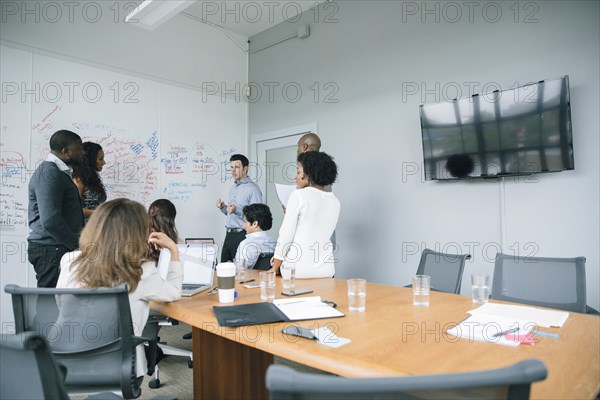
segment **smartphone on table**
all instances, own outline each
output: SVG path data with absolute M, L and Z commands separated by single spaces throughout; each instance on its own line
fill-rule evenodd
M 294 290 L 282 291 L 281 294 L 287 296 L 294 296 L 311 293 L 314 291 L 310 289 L 296 289 Z
M 291 326 L 284 327 L 282 331 L 284 333 L 290 335 L 297 336 L 313 340 L 317 340 L 317 338 L 311 330 L 307 328 L 302 327 L 295 325 L 289 325 Z

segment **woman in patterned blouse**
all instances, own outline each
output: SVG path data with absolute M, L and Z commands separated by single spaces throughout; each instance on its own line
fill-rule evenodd
M 104 160 L 104 152 L 102 148 L 99 144 L 91 142 L 84 142 L 83 147 L 85 153 L 80 164 L 74 167 L 73 172 L 73 179 L 78 188 L 84 216 L 87 220 L 98 206 L 107 200 L 106 191 L 99 174 L 106 162 Z

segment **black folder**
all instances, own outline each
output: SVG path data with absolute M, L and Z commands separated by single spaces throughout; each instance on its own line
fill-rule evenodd
M 294 321 L 299 320 L 317 319 L 343 317 L 344 314 L 326 305 L 327 310 L 325 313 L 317 311 L 316 313 L 311 310 L 303 315 L 298 315 L 299 319 L 291 319 L 274 304 L 267 302 L 255 303 L 231 306 L 213 306 L 214 313 L 220 326 L 233 326 L 231 327 Z M 318 300 L 317 305 L 326 306 Z
M 213 306 L 214 312 L 220 326 L 242 326 L 263 324 L 279 322 L 286 322 L 290 320 L 272 303 L 265 302 L 256 303 L 232 306 Z

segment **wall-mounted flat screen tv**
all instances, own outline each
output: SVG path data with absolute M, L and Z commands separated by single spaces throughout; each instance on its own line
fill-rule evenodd
M 420 113 L 424 159 L 425 180 L 447 180 L 497 177 L 515 175 L 526 175 L 545 172 L 554 172 L 574 169 L 574 163 L 568 75 L 558 79 L 540 81 L 510 89 L 481 94 L 449 102 L 420 105 Z

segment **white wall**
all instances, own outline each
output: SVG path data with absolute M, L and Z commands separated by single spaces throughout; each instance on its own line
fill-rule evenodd
M 270 99 L 265 91 L 250 104 L 250 135 L 317 120 L 324 151 L 333 154 L 340 168 L 339 182 L 333 187 L 343 206 L 336 236 L 340 247 L 337 277 L 364 277 L 377 282 L 407 284 L 416 269 L 422 247 L 473 254 L 463 278 L 463 293 L 470 294 L 469 275 L 476 270 L 492 272 L 495 253 L 501 248 L 508 253 L 556 257 L 587 256 L 588 304 L 599 306 L 599 129 L 599 3 L 582 1 L 514 2 L 476 2 L 470 11 L 463 2 L 432 2 L 354 1 L 322 4 L 318 12 L 308 11 L 297 24 L 310 24 L 311 36 L 304 40 L 292 39 L 250 55 L 249 81 L 260 87 L 276 87 Z M 507 178 L 504 183 L 486 182 L 435 183 L 422 181 L 422 152 L 418 106 L 562 75 L 570 75 L 575 163 L 575 171 L 538 175 L 533 180 Z M 250 39 L 252 51 L 295 31 L 295 25 L 285 22 Z
M 102 174 L 110 198 L 127 197 L 136 199 L 147 205 L 159 196 L 169 198 L 176 204 L 178 211 L 177 225 L 181 236 L 213 236 L 219 242 L 223 240 L 225 218 L 214 206 L 216 198 L 226 196 L 231 184 L 227 165 L 232 152 L 246 152 L 247 105 L 234 96 L 226 99 L 212 93 L 223 84 L 229 88 L 246 81 L 247 55 L 219 31 L 183 17 L 176 17 L 169 23 L 152 32 L 114 21 L 113 2 L 72 2 L 79 11 L 70 19 L 66 2 L 51 2 L 65 8 L 63 18 L 56 21 L 51 9 L 44 10 L 44 2 L 9 2 L 18 7 L 34 10 L 34 14 L 9 14 L 3 1 L 0 55 L 2 87 L 0 157 L 2 195 L 0 199 L 1 215 L 0 229 L 2 254 L 0 274 L 0 287 L 10 283 L 35 286 L 35 275 L 26 255 L 27 224 L 26 219 L 28 179 L 38 163 L 48 154 L 48 137 L 57 129 L 70 129 L 80 134 L 83 139 L 99 142 L 105 149 L 107 164 Z M 2 290 L 0 319 L 2 331 L 10 331 L 13 318 L 10 299 Z M 93 3 L 102 7 L 102 17 L 96 22 L 85 21 L 81 13 L 82 6 Z M 100 96 L 95 90 L 83 91 L 85 85 L 102 90 Z M 203 83 L 209 83 L 210 93 L 202 92 Z M 89 8 L 85 18 L 91 19 L 93 8 Z
M 131 11 L 134 1 L 96 1 L 84 0 L 75 2 L 13 1 L 2 2 L 0 33 L 3 45 L 22 47 L 26 45 L 27 49 L 75 59 L 79 62 L 112 69 L 124 70 L 128 73 L 199 89 L 215 82 L 219 88 L 222 82 L 232 88 L 235 82 L 246 82 L 246 54 L 232 40 L 216 29 L 181 15 L 176 16 L 153 31 L 149 31 L 124 22 L 124 18 Z M 231 33 L 238 43 L 245 43 L 247 39 Z

